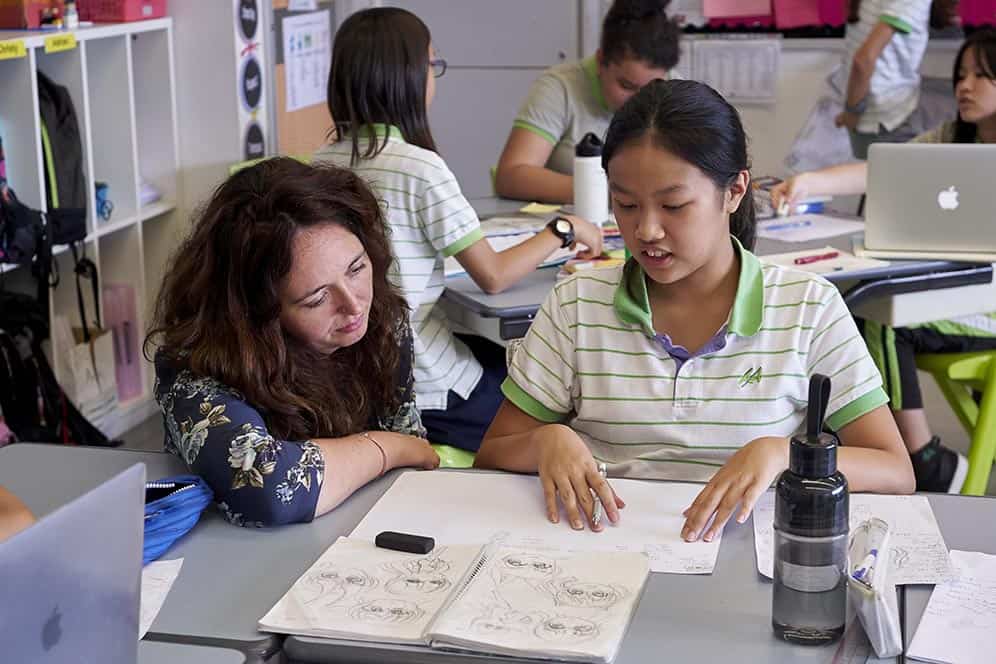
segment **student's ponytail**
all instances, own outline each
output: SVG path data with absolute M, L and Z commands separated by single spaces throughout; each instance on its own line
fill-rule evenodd
M 665 10 L 670 0 L 615 0 L 606 15 L 603 22 L 600 46 L 603 60 L 607 62 L 618 62 L 628 59 L 640 60 L 655 68 L 670 70 L 678 63 L 680 53 L 679 46 L 681 31 L 676 21 L 668 17 Z
M 722 96 L 706 84 L 687 80 L 657 80 L 645 86 L 625 103 L 614 115 L 608 130 L 603 150 L 602 164 L 606 171 L 614 153 L 624 145 L 652 132 L 655 143 L 701 170 L 723 191 L 728 189 L 740 172 L 750 168 L 747 150 L 747 139 L 738 113 Z M 730 216 L 730 231 L 747 250 L 754 247 L 756 226 L 752 192 L 749 186 L 737 209 Z

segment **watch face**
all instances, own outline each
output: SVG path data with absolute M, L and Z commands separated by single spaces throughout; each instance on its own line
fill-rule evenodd
M 569 233 L 573 230 L 573 226 L 569 220 L 562 218 L 556 219 L 556 229 L 558 233 L 565 234 Z

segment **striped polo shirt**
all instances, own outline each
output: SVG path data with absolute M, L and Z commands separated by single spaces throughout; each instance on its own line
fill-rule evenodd
M 462 193 L 455 177 L 438 154 L 405 142 L 397 127 L 374 126 L 379 141 L 387 136 L 386 147 L 375 156 L 351 166 L 351 144 L 347 140 L 324 146 L 316 152 L 314 159 L 353 170 L 369 184 L 384 208 L 395 260 L 388 275 L 402 291 L 411 310 L 414 335 L 414 372 L 416 402 L 419 409 L 446 410 L 449 389 L 466 399 L 480 380 L 483 370 L 467 346 L 453 335 L 444 313 L 437 304 L 444 288 L 444 258 L 458 253 L 483 237 L 477 215 Z M 361 138 L 360 150 L 363 154 L 365 140 Z
M 859 12 L 859 21 L 846 27 L 844 64 L 835 75 L 835 85 L 846 94 L 846 85 L 854 55 L 877 24 L 882 21 L 895 28 L 895 34 L 879 55 L 870 82 L 867 110 L 860 116 L 857 130 L 863 133 L 878 133 L 880 124 L 890 131 L 903 123 L 915 110 L 919 102 L 920 86 L 920 66 L 928 43 L 931 0 L 862 0 Z
M 824 278 L 801 271 L 762 262 L 734 241 L 740 257 L 740 274 L 735 301 L 721 337 L 683 361 L 672 356 L 653 327 L 644 272 L 633 258 L 625 266 L 592 274 L 580 273 L 558 284 L 543 304 L 521 346 L 514 353 L 502 391 L 511 402 L 539 421 L 567 423 L 581 436 L 597 460 L 607 462 L 611 473 L 618 476 L 707 481 L 740 447 L 762 436 L 787 437 L 804 430 L 810 375 L 821 372 L 833 381 L 827 423 L 834 431 L 887 402 L 878 371 L 838 290 Z

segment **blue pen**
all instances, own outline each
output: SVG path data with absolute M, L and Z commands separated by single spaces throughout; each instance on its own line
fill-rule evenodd
M 795 221 L 769 225 L 763 227 L 763 230 L 769 231 L 780 230 L 784 230 L 803 227 L 812 226 L 812 220 L 803 220 L 801 221 Z

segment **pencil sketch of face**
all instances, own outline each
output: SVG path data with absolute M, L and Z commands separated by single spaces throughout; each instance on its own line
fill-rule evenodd
M 557 570 L 556 562 L 551 558 L 537 554 L 507 554 L 501 561 L 500 569 L 503 577 L 510 576 L 530 580 L 547 580 L 554 576 Z
M 359 604 L 351 609 L 349 614 L 352 619 L 368 623 L 379 624 L 399 624 L 417 621 L 424 615 L 424 611 L 415 603 L 404 600 L 381 598 Z
M 534 633 L 537 637 L 549 642 L 560 643 L 575 643 L 587 640 L 598 635 L 598 626 L 593 622 L 584 618 L 569 616 L 555 616 L 544 620 L 536 626 Z
M 531 630 L 540 618 L 532 615 L 495 606 L 487 608 L 487 613 L 472 620 L 470 626 L 471 630 L 484 635 L 518 633 Z
M 312 585 L 316 596 L 306 602 L 321 600 L 329 604 L 337 603 L 349 595 L 366 592 L 377 586 L 377 580 L 361 569 L 341 569 L 333 567 L 329 567 L 319 571 L 312 579 Z
M 615 604 L 623 594 L 621 590 L 605 584 L 580 582 L 573 578 L 559 582 L 555 598 L 557 605 L 585 608 L 607 608 Z

